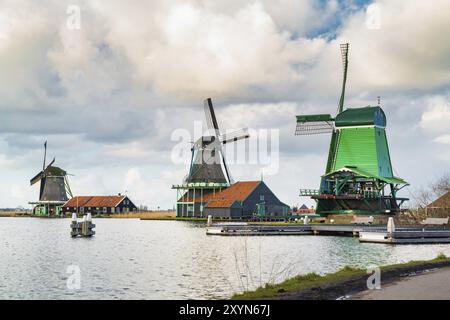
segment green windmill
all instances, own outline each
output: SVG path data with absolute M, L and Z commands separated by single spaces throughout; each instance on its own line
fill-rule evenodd
M 331 133 L 331 140 L 325 174 L 322 176 L 319 190 L 304 189 L 300 190 L 300 196 L 309 196 L 317 202 L 316 212 L 323 216 L 334 214 L 394 214 L 400 210 L 400 206 L 408 199 L 397 197 L 397 192 L 408 184 L 403 180 L 394 176 L 385 129 L 386 125 L 386 115 L 380 106 L 368 106 L 360 108 L 348 108 L 344 110 L 344 102 L 348 63 L 348 54 L 349 44 L 341 44 L 341 51 L 344 69 L 342 91 L 336 116 L 334 118 L 329 114 L 303 115 L 297 116 L 296 135 L 306 135 Z

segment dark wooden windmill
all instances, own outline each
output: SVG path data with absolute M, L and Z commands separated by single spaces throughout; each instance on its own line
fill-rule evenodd
M 44 142 L 44 158 L 42 170 L 34 177 L 30 181 L 31 186 L 39 182 L 40 182 L 39 202 L 30 202 L 30 204 L 34 205 L 33 213 L 37 215 L 46 215 L 50 216 L 55 215 L 60 215 L 62 211 L 61 208 L 63 204 L 67 202 L 72 195 L 68 181 L 66 171 L 53 165 L 55 162 L 55 158 L 46 166 L 47 142 Z
M 216 192 L 228 187 L 234 182 L 227 164 L 223 147 L 225 145 L 249 138 L 248 128 L 242 129 L 229 133 L 223 133 L 220 131 L 211 98 L 204 100 L 204 110 L 206 117 L 208 129 L 208 134 L 201 137 L 195 142 L 191 150 L 192 154 L 189 172 L 181 185 L 173 186 L 173 189 L 177 189 L 177 214 L 181 216 L 191 216 L 202 215 L 203 209 L 203 198 L 209 197 Z M 202 199 L 196 203 L 196 198 Z

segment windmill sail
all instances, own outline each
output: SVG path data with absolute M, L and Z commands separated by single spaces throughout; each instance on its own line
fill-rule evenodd
M 333 127 L 334 120 L 330 114 L 318 114 L 316 115 L 305 115 L 297 116 L 297 124 L 296 128 L 295 135 L 309 135 L 329 133 L 333 132 L 334 126 Z
M 347 77 L 348 63 L 348 55 L 349 45 L 350 44 L 346 43 L 340 45 L 342 58 L 343 66 L 343 81 L 341 94 L 337 113 L 339 114 L 343 111 L 344 105 L 345 93 Z
M 186 183 L 195 182 L 233 183 L 233 181 L 226 160 L 222 145 L 249 138 L 248 129 L 242 129 L 229 133 L 221 134 L 213 105 L 211 98 L 204 100 L 204 108 L 207 126 L 211 135 L 209 136 L 204 136 L 197 140 L 192 149 L 192 157 L 189 175 L 185 180 Z
M 236 142 L 240 140 L 246 139 L 250 137 L 247 127 L 243 129 L 237 130 L 230 133 L 226 133 L 221 135 L 220 138 L 221 142 L 224 144 L 232 142 Z
M 295 132 L 295 135 L 310 135 L 330 133 L 334 132 L 334 123 L 335 119 L 329 114 L 315 114 L 311 115 L 303 115 L 297 116 L 297 124 Z M 348 56 L 349 44 L 340 44 L 342 58 L 343 68 L 343 78 L 342 89 L 337 112 L 338 114 L 342 112 L 344 107 L 345 91 L 346 87 L 348 64 Z
M 191 166 L 190 173 L 186 180 L 187 183 L 204 182 L 226 183 L 227 179 L 223 171 L 220 163 L 221 159 L 217 141 L 214 136 L 206 136 L 199 138 L 193 147 L 193 159 Z
M 67 175 L 66 171 L 58 167 L 52 166 L 55 162 L 55 157 L 46 167 L 47 141 L 44 144 L 44 165 L 43 170 L 34 176 L 30 181 L 30 185 L 33 185 L 40 181 L 40 190 L 39 201 L 49 201 L 64 202 L 68 200 L 67 190 L 69 190 L 66 177 Z
M 204 101 L 204 106 L 207 124 L 207 125 L 210 130 L 214 130 L 214 131 L 218 136 L 219 132 L 219 128 L 215 113 L 212 102 L 211 98 L 209 98 Z
M 43 169 L 44 171 L 46 166 L 46 162 L 47 146 L 47 141 L 45 141 L 44 146 L 44 151 L 45 149 L 44 154 Z

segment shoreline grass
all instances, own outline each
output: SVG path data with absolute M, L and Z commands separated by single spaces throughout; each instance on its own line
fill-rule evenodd
M 0 212 L 0 218 L 13 217 L 30 217 L 33 215 L 29 212 L 10 212 L 4 211 L 6 212 Z
M 328 274 L 322 276 L 315 273 L 307 273 L 309 274 L 295 276 L 277 284 L 267 284 L 252 291 L 235 294 L 230 298 L 234 300 L 273 299 L 276 299 L 280 294 L 291 293 L 300 293 L 319 286 L 338 284 L 344 281 L 351 280 L 355 278 L 367 276 L 367 270 L 350 266 L 346 266 L 336 272 Z M 431 260 L 420 260 L 403 263 L 381 266 L 380 269 L 382 272 L 400 270 L 405 268 L 418 267 L 438 267 L 443 263 L 450 263 L 450 259 L 443 254 L 439 254 L 437 257 Z

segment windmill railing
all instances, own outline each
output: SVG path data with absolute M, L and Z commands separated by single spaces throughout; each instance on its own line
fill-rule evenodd
M 300 196 L 316 196 L 320 195 L 320 191 L 316 189 L 300 189 Z
M 380 193 L 376 191 L 365 191 L 362 193 L 346 193 L 337 195 L 333 193 L 321 193 L 320 190 L 314 189 L 300 189 L 300 196 L 320 196 L 321 194 L 325 196 L 328 195 L 334 197 L 340 197 L 359 198 L 376 199 L 381 197 Z
M 364 197 L 367 198 L 373 198 L 371 199 L 379 198 L 381 197 L 381 193 L 377 191 L 367 191 L 367 190 L 363 192 Z

